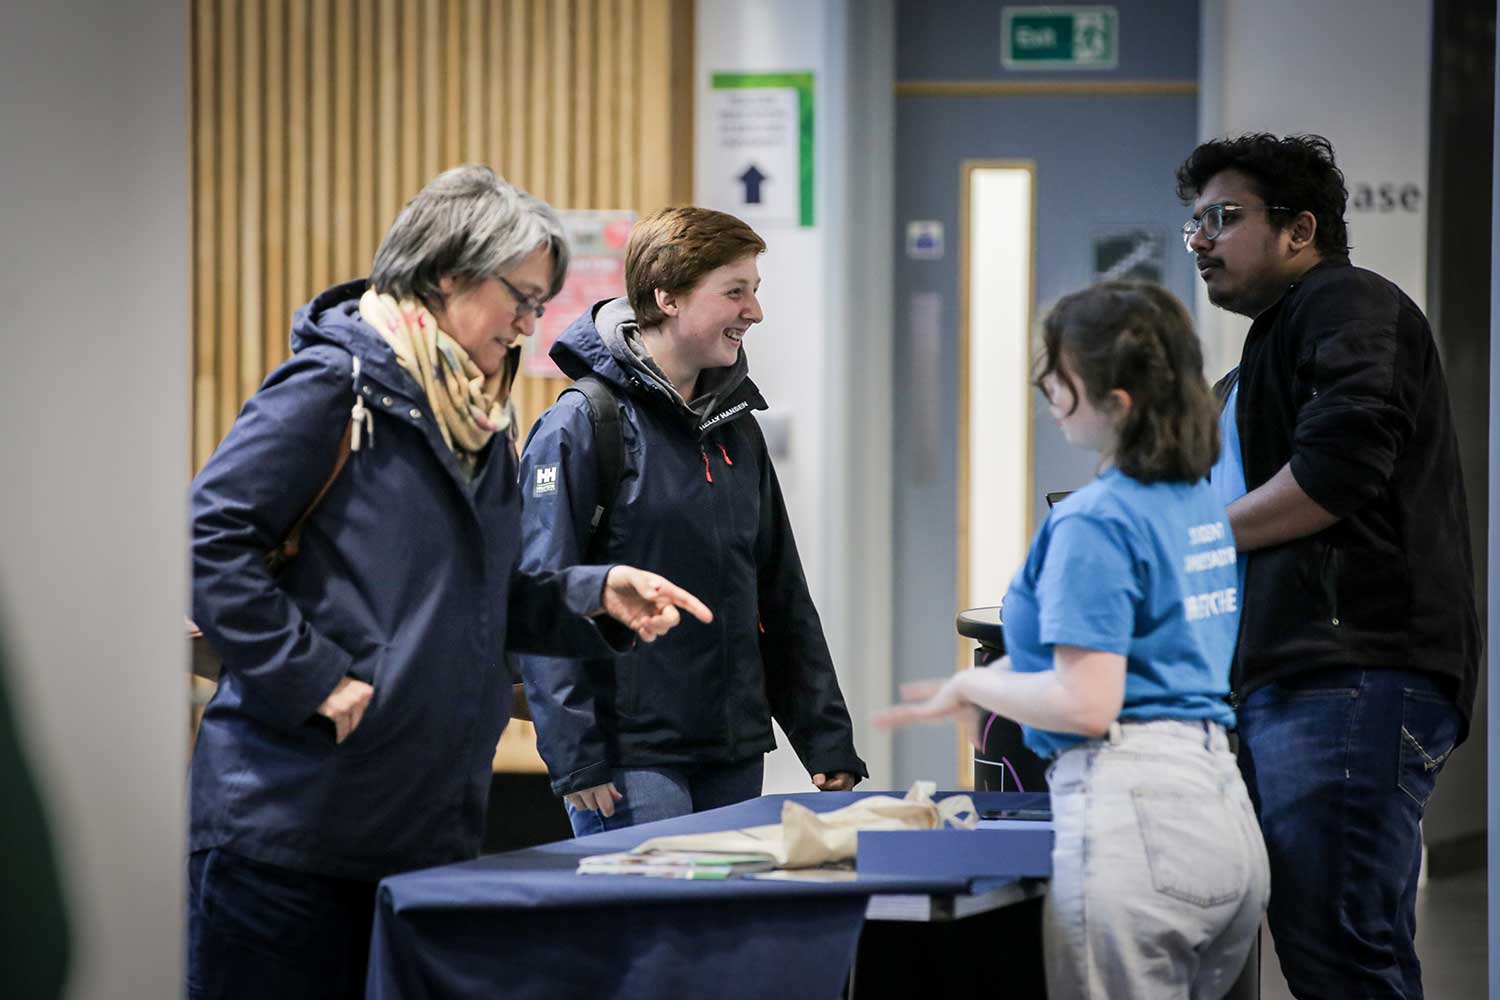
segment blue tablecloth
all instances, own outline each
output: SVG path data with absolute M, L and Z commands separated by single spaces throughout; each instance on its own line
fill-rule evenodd
M 845 806 L 871 792 L 771 795 L 717 810 L 387 878 L 379 886 L 366 996 L 375 1000 L 465 997 L 586 998 L 597 1000 L 608 997 L 830 998 L 839 996 L 854 957 L 869 895 L 880 893 L 950 894 L 968 891 L 968 880 L 925 876 L 863 876 L 852 882 L 809 883 L 756 880 L 696 881 L 625 876 L 578 876 L 574 869 L 582 856 L 626 850 L 653 836 L 731 829 L 779 822 L 782 803 L 789 798 L 820 812 Z

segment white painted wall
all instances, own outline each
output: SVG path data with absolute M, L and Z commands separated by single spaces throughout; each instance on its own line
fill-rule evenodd
M 1420 0 L 1202 0 L 1200 128 L 1203 139 L 1249 131 L 1314 132 L 1330 138 L 1353 197 L 1356 183 L 1416 183 L 1422 190 L 1419 211 L 1348 211 L 1352 262 L 1387 276 L 1422 306 L 1425 300 L 1432 1 Z M 1249 321 L 1210 306 L 1200 284 L 1197 309 L 1212 379 L 1236 364 Z
M 184 827 L 183 779 L 188 748 L 186 649 L 181 623 L 186 597 L 186 489 L 188 457 L 189 242 L 187 6 L 178 0 L 143 0 L 129 5 L 55 0 L 7 5 L 0 34 L 0 293 L 6 303 L 0 346 L 0 598 L 16 713 L 49 810 L 69 892 L 74 947 L 70 997 L 170 998 L 181 994 Z
M 777 465 L 813 596 L 819 608 L 855 726 L 857 746 L 872 770 L 871 787 L 884 787 L 890 779 L 890 738 L 869 729 L 867 716 L 891 699 L 891 450 L 890 446 L 891 236 L 893 232 L 894 0 L 859 3 L 848 0 L 697 0 L 695 187 L 700 204 L 731 211 L 736 207 L 710 200 L 721 185 L 705 172 L 713 161 L 710 79 L 714 72 L 813 72 L 815 76 L 815 226 L 759 228 L 769 247 L 760 264 L 765 321 L 746 338 L 752 374 L 776 414 L 790 425 L 790 454 Z M 780 733 L 781 748 L 768 760 L 767 793 L 811 787 Z

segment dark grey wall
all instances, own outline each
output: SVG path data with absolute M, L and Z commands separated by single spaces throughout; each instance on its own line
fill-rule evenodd
M 1097 230 L 1138 225 L 1163 234 L 1166 286 L 1191 305 L 1195 276 L 1177 234 L 1185 212 L 1173 194 L 1173 170 L 1198 141 L 1196 97 L 900 97 L 897 109 L 897 245 L 894 422 L 897 460 L 894 507 L 898 612 L 892 627 L 896 682 L 948 672 L 955 654 L 956 572 L 959 210 L 961 162 L 976 158 L 1031 160 L 1036 165 L 1036 317 L 1062 295 L 1092 282 L 1092 239 Z M 1125 0 L 1116 4 L 1120 19 L 1119 69 L 1107 72 L 1006 73 L 1000 66 L 1000 4 L 962 0 L 906 0 L 898 5 L 898 80 L 1111 79 L 1197 80 L 1199 10 L 1196 0 Z M 1091 456 L 1067 447 L 1033 393 L 1034 508 L 1037 524 L 1046 512 L 1043 492 L 1077 487 L 1092 475 Z M 898 731 L 894 748 L 895 786 L 922 777 L 951 782 L 958 754 L 951 729 L 932 727 Z M 905 224 L 914 218 L 943 221 L 948 251 L 940 261 L 912 261 L 904 256 Z M 936 295 L 942 304 L 935 339 L 909 322 L 913 295 Z M 1005 461 L 1016 475 L 1027 475 L 1023 456 L 974 456 L 973 461 Z M 974 604 L 998 604 L 1002 594 L 972 596 Z
M 897 16 L 897 80 L 1097 79 L 1192 80 L 1198 76 L 1199 0 L 1116 0 L 1120 34 L 1117 70 L 1109 71 L 1009 72 L 1001 68 L 1001 8 L 1008 5 L 992 0 L 899 0 Z
M 1495 884 L 1496 874 L 1500 872 L 1500 791 L 1494 786 L 1500 773 L 1500 734 L 1493 731 L 1500 717 L 1500 691 L 1491 683 L 1486 692 L 1489 742 L 1486 755 L 1488 767 L 1487 838 L 1488 883 L 1487 922 L 1489 996 L 1500 996 L 1500 889 Z M 1495 300 L 1500 280 L 1500 171 L 1492 162 L 1490 182 L 1490 261 L 1488 279 L 1490 292 L 1488 388 L 1492 399 L 1500 398 L 1500 311 Z M 1488 431 L 1488 467 L 1484 473 L 1491 495 L 1500 494 L 1500 407 L 1492 407 L 1489 412 Z M 1500 592 L 1500 518 L 1491 508 L 1488 512 L 1487 567 L 1488 594 Z M 1500 634 L 1500 612 L 1491 604 L 1484 608 L 1489 636 Z M 1491 677 L 1500 666 L 1500 655 L 1491 642 L 1486 649 L 1487 676 Z M 1490 121 L 1491 148 L 1500 132 L 1500 116 Z M 1497 76 L 1495 99 L 1497 115 L 1500 115 L 1500 76 Z M 1500 64 L 1500 51 L 1496 51 L 1495 60 Z
M 1441 349 L 1465 476 L 1479 607 L 1487 606 L 1487 551 L 1490 490 L 1487 473 L 1490 348 L 1490 232 L 1484 222 L 1491 214 L 1490 182 L 1493 163 L 1495 5 L 1493 0 L 1437 0 L 1434 7 L 1429 203 L 1427 311 Z M 1482 676 L 1468 743 L 1450 758 L 1427 809 L 1424 827 L 1432 875 L 1482 866 L 1486 816 L 1487 684 Z

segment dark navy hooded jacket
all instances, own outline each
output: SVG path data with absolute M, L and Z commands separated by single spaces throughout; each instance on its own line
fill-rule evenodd
M 602 561 L 629 563 L 664 575 L 703 600 L 716 614 L 712 625 L 686 620 L 671 633 L 616 660 L 520 657 L 539 745 L 558 795 L 606 783 L 612 766 L 653 766 L 736 762 L 774 750 L 773 715 L 809 772 L 868 774 L 853 745 L 852 726 L 802 569 L 777 478 L 752 412 L 767 405 L 740 367 L 701 416 L 692 415 L 676 395 L 614 358 L 594 325 L 602 302 L 573 323 L 552 348 L 552 357 L 572 379 L 592 372 L 610 383 L 622 404 L 625 467 L 608 518 L 608 537 L 594 542 Z M 599 490 L 593 426 L 584 396 L 567 392 L 534 426 L 521 459 L 524 570 L 539 573 L 577 562 Z
M 268 863 L 340 877 L 374 880 L 394 872 L 474 857 L 480 848 L 494 748 L 511 710 L 505 648 L 608 657 L 612 649 L 584 615 L 598 608 L 606 567 L 527 575 L 514 572 L 519 548 L 519 505 L 513 449 L 501 434 L 491 441 L 472 483 L 463 475 L 415 381 L 399 367 L 387 343 L 357 315 L 364 280 L 333 287 L 298 311 L 293 324 L 291 358 L 270 374 L 192 486 L 193 617 L 224 661 L 220 685 L 204 714 L 191 767 L 191 851 L 221 847 Z M 367 435 L 302 531 L 300 554 L 274 578 L 263 555 L 283 539 L 331 471 L 357 391 L 374 414 L 373 441 Z M 341 745 L 313 722 L 317 708 L 345 674 L 370 683 L 375 692 L 361 723 Z

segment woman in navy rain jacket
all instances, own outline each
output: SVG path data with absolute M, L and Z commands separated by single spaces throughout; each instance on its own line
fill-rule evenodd
M 296 313 L 291 358 L 269 376 L 193 484 L 193 614 L 224 663 L 219 688 L 204 714 L 191 767 L 188 991 L 190 996 L 362 996 L 376 881 L 391 873 L 475 857 L 480 847 L 493 750 L 509 715 L 511 691 L 505 649 L 611 657 L 631 636 L 615 626 L 608 643 L 589 617 L 604 611 L 648 642 L 677 623 L 676 604 L 706 618 L 702 604 L 658 577 L 629 567 L 577 567 L 536 574 L 518 573 L 519 502 L 507 396 L 516 346 L 564 279 L 568 251 L 555 213 L 484 168 L 470 165 L 441 174 L 407 205 L 381 243 L 370 279 L 335 285 Z M 329 479 L 347 429 L 348 460 L 300 531 L 300 553 L 275 574 L 266 562 Z
M 584 395 L 568 392 L 535 425 L 522 457 L 524 569 L 539 573 L 589 558 L 621 559 L 665 574 L 712 602 L 718 616 L 712 626 L 687 623 L 666 641 L 616 660 L 522 657 L 528 700 L 555 792 L 565 797 L 575 832 L 581 834 L 694 812 L 754 797 L 761 791 L 764 753 L 775 748 L 771 719 L 777 719 L 819 789 L 849 789 L 867 772 L 853 745 L 852 727 L 800 563 L 776 475 L 752 412 L 767 406 L 751 379 L 740 341 L 759 320 L 757 257 L 766 245 L 746 224 L 730 215 L 699 208 L 668 209 L 636 225 L 625 254 L 629 298 L 601 303 L 576 320 L 550 351 L 566 375 L 603 381 L 619 402 L 624 440 L 623 471 L 613 493 L 600 480 L 594 424 Z M 600 505 L 610 512 L 594 538 L 589 528 Z

